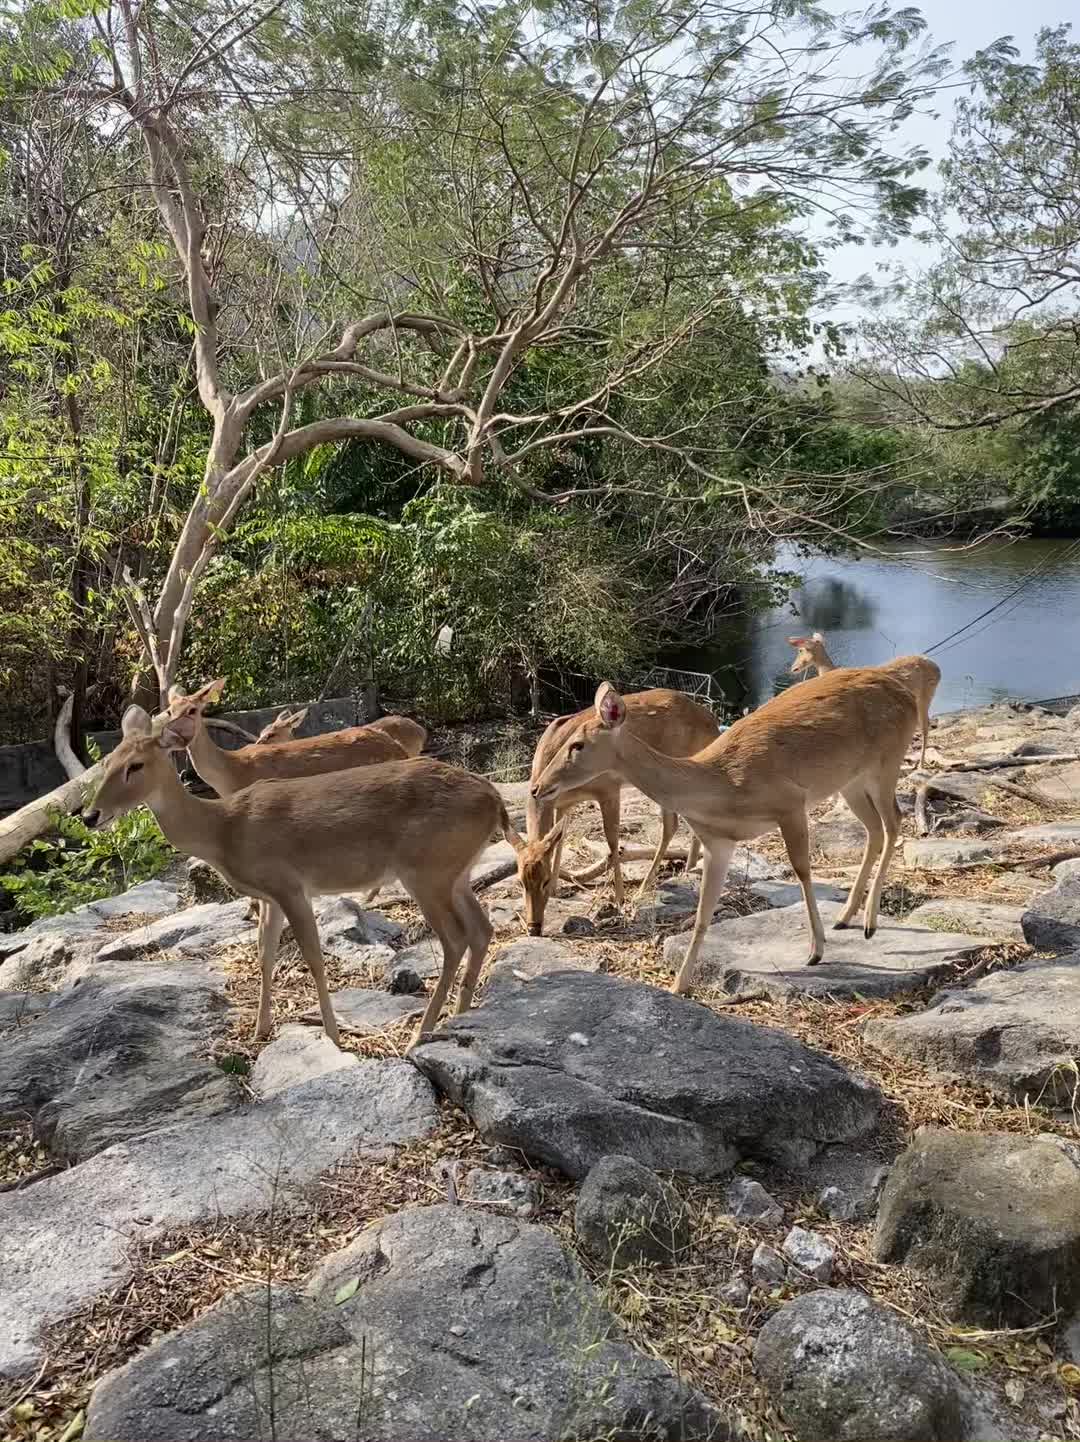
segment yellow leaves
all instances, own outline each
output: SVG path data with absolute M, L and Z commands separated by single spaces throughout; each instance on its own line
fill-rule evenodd
M 1062 1383 L 1072 1391 L 1080 1392 L 1080 1367 L 1072 1363 L 1065 1363 L 1060 1366 L 1058 1374 Z

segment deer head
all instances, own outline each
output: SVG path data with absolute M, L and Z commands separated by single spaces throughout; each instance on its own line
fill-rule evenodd
M 516 852 L 518 876 L 524 892 L 526 925 L 530 935 L 542 936 L 544 914 L 548 900 L 554 892 L 558 880 L 554 870 L 554 859 L 566 825 L 563 819 L 538 840 L 526 841 L 518 837 L 512 840 Z
M 594 702 L 594 713 L 570 733 L 557 749 L 551 761 L 531 788 L 531 796 L 539 803 L 551 801 L 563 792 L 584 784 L 596 776 L 615 768 L 620 733 L 627 714 L 626 702 L 610 684 L 604 681 L 597 690 Z
M 788 637 L 788 644 L 797 650 L 790 669 L 791 673 L 803 672 L 822 665 L 828 668 L 830 661 L 824 645 L 824 639 L 821 633 L 815 632 L 809 637 Z
M 189 744 L 195 728 L 185 718 L 175 723 L 160 721 L 155 725 L 146 711 L 139 705 L 127 707 L 122 720 L 122 741 L 105 761 L 102 780 L 91 807 L 83 812 L 83 821 L 92 828 L 103 825 L 147 802 L 165 786 L 176 783 L 176 773 L 169 753 L 182 750 Z

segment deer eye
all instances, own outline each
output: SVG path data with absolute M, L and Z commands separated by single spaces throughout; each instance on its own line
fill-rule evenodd
M 568 754 L 572 756 L 581 752 L 584 748 L 584 742 L 580 741 L 574 741 L 568 747 Z

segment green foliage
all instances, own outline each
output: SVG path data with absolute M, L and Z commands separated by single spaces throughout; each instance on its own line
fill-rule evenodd
M 57 816 L 55 838 L 35 840 L 12 861 L 12 870 L 0 875 L 0 887 L 9 894 L 20 918 L 27 921 L 70 911 L 77 906 L 116 894 L 161 873 L 177 856 L 163 836 L 152 813 L 140 807 L 103 830 L 91 830 L 76 816 Z

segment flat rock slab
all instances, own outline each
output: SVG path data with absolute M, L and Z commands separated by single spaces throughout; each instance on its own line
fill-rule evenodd
M 867 1039 L 884 1051 L 901 1058 L 921 1062 L 942 1073 L 973 1079 L 1011 1100 L 1067 1105 L 1075 1090 L 1074 1059 L 1080 1055 L 1080 952 L 1054 961 L 1034 961 L 1015 968 L 994 972 L 967 988 L 940 992 L 927 1010 L 914 1015 L 869 1021 L 863 1030 Z
M 1080 1170 L 1076 1148 L 1054 1138 L 950 1131 L 923 1127 L 895 1163 L 883 1191 L 874 1238 L 874 1255 L 883 1262 L 904 1262 L 926 1273 L 952 1316 L 989 1328 L 1030 1326 L 1058 1315 L 1069 1318 L 1080 1300 Z
M 130 959 L 147 952 L 175 951 L 182 954 L 202 956 L 230 945 L 254 942 L 256 929 L 248 916 L 250 903 L 247 897 L 230 902 L 210 902 L 195 906 L 126 933 L 100 948 L 96 956 L 100 961 Z
M 918 991 L 949 972 L 967 953 L 985 946 L 987 938 L 934 930 L 897 922 L 882 915 L 876 935 L 868 942 L 859 926 L 838 931 L 829 928 L 841 909 L 840 903 L 823 901 L 818 904 L 827 933 L 824 961 L 810 968 L 804 962 L 808 944 L 804 906 L 790 906 L 716 923 L 708 929 L 701 950 L 694 985 L 712 986 L 734 995 L 762 992 L 775 1000 L 800 995 L 841 1000 L 863 997 L 887 998 Z M 690 933 L 668 938 L 664 948 L 665 960 L 675 971 L 685 955 Z
M 660 887 L 655 905 L 640 908 L 636 919 L 654 924 L 685 924 L 695 918 L 699 895 L 697 887 L 683 883 L 665 882 Z M 802 893 L 798 883 L 769 879 L 751 881 L 747 889 L 773 909 L 802 903 Z M 826 900 L 842 902 L 847 894 L 844 889 L 824 883 L 814 883 L 814 891 L 819 903 Z
M 249 1287 L 99 1381 L 89 1409 L 85 1437 L 116 1442 L 258 1442 L 271 1415 L 278 1438 L 363 1438 L 368 1442 L 548 1442 L 553 1438 L 728 1439 L 735 1434 L 727 1419 L 662 1363 L 630 1347 L 578 1265 L 543 1227 L 442 1204 L 401 1212 L 377 1223 L 319 1267 L 305 1287 Z
M 1080 850 L 1080 822 L 1050 822 L 1020 828 L 1002 833 L 1002 839 L 1010 843 L 1012 847 L 1025 844 L 1032 847 L 1049 846 L 1064 849 L 1075 845 Z
M 978 935 L 1016 942 L 1024 942 L 1021 920 L 1024 908 L 1020 905 L 963 898 L 939 898 L 922 904 L 909 913 L 905 920 L 907 924 L 945 931 Z
M 741 1157 L 755 1157 L 799 1168 L 827 1143 L 857 1139 L 875 1126 L 881 1102 L 877 1089 L 830 1058 L 804 1046 L 786 1033 L 715 1013 L 701 1005 L 652 987 L 598 974 L 570 970 L 521 982 L 509 975 L 491 979 L 482 1006 L 450 1021 L 437 1039 L 412 1049 L 413 1062 L 467 1112 L 486 1140 L 514 1147 L 581 1179 L 601 1157 L 617 1152 L 652 1168 L 709 1177 L 726 1172 Z
M 749 889 L 753 895 L 764 901 L 770 909 L 778 909 L 796 905 L 802 905 L 802 891 L 798 883 L 773 880 L 763 880 L 752 883 Z M 842 903 L 848 895 L 847 889 L 824 883 L 813 883 L 813 890 L 819 905 L 824 902 L 835 902 Z
M 392 994 L 384 990 L 373 990 L 362 988 L 346 988 L 331 993 L 331 1001 L 340 1029 L 353 1034 L 363 1036 L 376 1034 L 409 1018 L 421 1015 L 426 1007 L 426 996 Z M 321 1026 L 321 1014 L 317 1007 L 302 1014 L 302 1020 L 307 1023 Z
M 197 962 L 154 965 L 135 962 L 104 963 L 58 996 L 34 1025 L 7 1035 L 0 1051 L 0 1122 L 31 1118 L 36 1136 L 46 1142 L 52 1155 L 66 1161 L 80 1161 L 112 1144 L 166 1125 L 218 1112 L 237 1102 L 236 1083 L 203 1058 L 211 1038 L 225 1023 L 227 1008 L 222 977 Z
M 408 1062 L 361 1060 L 357 1066 L 292 1087 L 250 1107 L 151 1134 L 112 1147 L 75 1168 L 0 1198 L 0 1377 L 20 1375 L 40 1361 L 40 1328 L 69 1315 L 131 1274 L 133 1243 L 150 1240 L 176 1227 L 304 1204 L 304 1188 L 335 1163 L 358 1151 L 376 1151 L 429 1134 L 438 1122 L 435 1100 L 428 1082 Z
M 520 979 L 530 979 L 553 972 L 571 969 L 595 972 L 599 966 L 599 957 L 575 951 L 572 947 L 555 940 L 540 938 L 531 938 L 509 944 L 501 950 L 488 975 L 511 974 Z
M 967 841 L 950 838 L 929 838 L 906 840 L 903 845 L 903 861 L 906 868 L 937 871 L 991 859 L 1002 850 L 1001 839 L 996 836 L 993 840 L 973 840 Z

